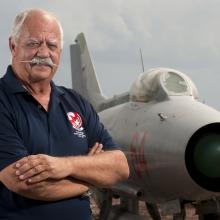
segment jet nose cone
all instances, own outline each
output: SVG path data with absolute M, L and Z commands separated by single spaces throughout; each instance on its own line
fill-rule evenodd
M 194 154 L 194 161 L 195 165 L 199 172 L 201 172 L 201 173 L 209 178 L 220 178 L 220 134 L 214 134 L 210 133 L 212 134 L 207 134 L 204 136 L 200 138 L 195 147 Z
M 192 179 L 199 185 L 207 190 L 215 192 L 220 192 L 220 123 L 213 123 L 199 129 L 191 138 L 187 146 L 185 154 L 185 161 L 187 169 Z

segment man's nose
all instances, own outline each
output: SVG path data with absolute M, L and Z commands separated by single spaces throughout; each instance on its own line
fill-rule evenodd
M 49 57 L 50 55 L 50 51 L 46 43 L 47 42 L 42 42 L 39 47 L 37 53 L 38 56 L 41 57 Z

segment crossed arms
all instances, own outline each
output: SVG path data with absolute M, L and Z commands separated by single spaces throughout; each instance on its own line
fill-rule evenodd
M 46 201 L 55 201 L 81 195 L 87 191 L 90 187 L 109 187 L 114 184 L 127 178 L 129 174 L 129 169 L 125 155 L 120 150 L 104 151 L 102 149 L 102 144 L 96 143 L 91 149 L 87 156 L 54 157 L 43 154 L 33 155 L 25 157 L 3 169 L 0 173 L 0 181 L 10 190 L 20 195 L 28 198 Z

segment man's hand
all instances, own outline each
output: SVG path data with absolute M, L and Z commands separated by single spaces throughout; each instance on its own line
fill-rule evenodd
M 68 172 L 68 157 L 54 157 L 43 154 L 40 154 L 36 155 L 31 155 L 23 158 L 17 162 L 16 161 L 14 169 L 15 168 L 16 169 L 15 173 L 21 181 L 27 180 L 28 183 L 34 183 L 39 182 L 45 180 L 49 178 L 57 179 L 61 179 L 67 177 L 69 173 Z
M 70 175 L 72 170 L 71 163 L 69 163 L 69 158 L 67 157 L 54 157 L 43 154 L 39 154 L 37 155 L 33 155 L 22 158 L 22 159 L 15 163 L 15 173 L 21 181 L 27 180 L 27 183 L 31 184 L 43 181 L 49 178 L 52 179 L 61 179 L 66 177 Z M 89 151 L 88 155 L 91 156 L 98 154 L 104 151 L 101 149 L 103 148 L 102 144 L 96 143 Z
M 99 143 L 95 143 L 95 145 L 91 148 L 90 149 L 88 155 L 90 156 L 98 154 L 104 152 L 103 147 L 103 145 Z

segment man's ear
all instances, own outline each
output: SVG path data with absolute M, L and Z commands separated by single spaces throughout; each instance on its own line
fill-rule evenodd
M 11 51 L 12 55 L 14 55 L 15 51 L 15 45 L 14 41 L 10 36 L 9 41 L 9 47 Z

